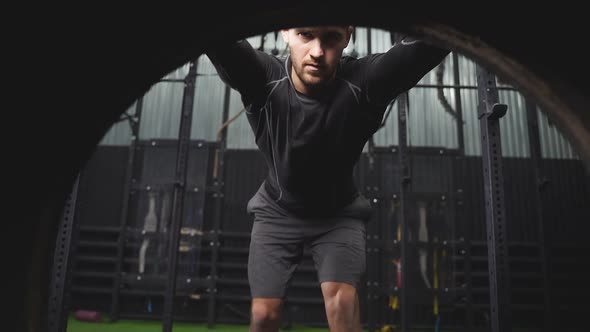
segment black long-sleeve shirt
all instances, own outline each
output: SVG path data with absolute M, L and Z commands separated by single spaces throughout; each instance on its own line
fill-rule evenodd
M 269 172 L 265 182 L 265 187 L 270 196 L 282 207 L 296 215 L 307 216 L 325 216 L 336 213 L 359 195 L 353 179 L 353 171 L 365 144 L 380 126 L 386 107 L 396 96 L 412 87 L 427 73 L 442 61 L 448 52 L 417 40 L 403 39 L 385 53 L 372 54 L 358 59 L 343 55 L 335 77 L 335 81 L 321 98 L 313 99 L 297 92 L 291 80 L 290 57 L 276 57 L 255 49 L 245 40 L 229 46 L 218 48 L 207 53 L 223 80 L 240 93 L 250 125 L 254 132 L 256 143 L 265 158 Z

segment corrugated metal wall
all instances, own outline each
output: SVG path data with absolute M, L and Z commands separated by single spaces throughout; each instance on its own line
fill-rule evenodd
M 409 145 L 435 147 L 458 148 L 457 122 L 453 116 L 445 111 L 437 95 L 437 89 L 431 86 L 436 84 L 436 69 L 426 75 L 409 93 Z M 194 110 L 191 137 L 195 139 L 215 140 L 222 121 L 223 105 L 226 89 L 207 57 L 203 55 L 198 60 Z M 178 134 L 180 109 L 182 101 L 183 82 L 158 82 L 144 95 L 140 139 L 176 138 Z M 525 102 L 522 95 L 500 81 L 499 86 L 506 88 L 500 91 L 500 101 L 508 105 L 508 113 L 501 121 L 503 155 L 509 157 L 530 157 L 529 151 Z M 458 55 L 460 94 L 463 117 L 465 155 L 481 155 L 481 150 L 477 112 L 476 66 L 474 62 L 464 56 Z M 543 157 L 577 159 L 577 155 L 568 142 L 540 110 L 538 113 Z M 391 46 L 390 33 L 383 30 L 358 27 L 355 36 L 344 52 L 356 51 L 360 57 L 366 55 L 370 46 L 370 53 L 387 51 Z M 228 132 L 228 149 L 256 149 L 252 132 L 243 114 L 230 125 Z M 379 146 L 397 145 L 397 102 L 395 102 L 385 125 L 374 137 L 375 144 Z M 124 121 L 114 125 L 101 141 L 102 145 L 127 145 L 130 141 L 130 126 Z M 282 55 L 287 50 L 279 33 L 275 40 L 274 31 L 264 35 L 264 50 L 269 53 L 276 48 Z M 452 56 L 448 56 L 444 61 L 443 85 L 447 86 L 455 83 L 453 75 L 454 67 Z M 230 90 L 230 118 L 238 113 L 243 107 L 237 91 Z M 164 77 L 168 79 L 183 79 L 188 72 L 188 63 Z M 442 90 L 449 104 L 456 110 L 455 88 L 446 87 Z M 259 47 L 262 40 L 261 36 L 255 36 L 248 39 L 254 47 Z M 134 112 L 135 104 L 129 111 Z

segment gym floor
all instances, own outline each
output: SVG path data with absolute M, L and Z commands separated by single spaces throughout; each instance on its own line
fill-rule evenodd
M 71 316 L 68 321 L 67 332 L 162 332 L 162 326 L 160 321 L 120 320 L 115 323 L 108 322 L 108 319 L 104 319 L 100 322 L 88 322 L 80 321 Z M 217 331 L 222 332 L 241 332 L 248 331 L 248 326 L 240 325 L 216 324 L 214 329 L 209 329 L 206 324 L 180 323 L 174 323 L 173 332 L 213 332 Z M 303 332 L 325 332 L 329 329 L 309 327 L 299 326 L 294 326 L 288 330 L 280 330 L 280 331 Z
M 155 321 L 121 320 L 115 323 L 111 323 L 108 319 L 104 319 L 100 322 L 86 322 L 80 321 L 71 316 L 68 322 L 67 332 L 162 332 L 162 327 L 161 322 Z M 242 325 L 216 324 L 214 329 L 209 329 L 206 324 L 184 323 L 180 322 L 173 325 L 173 332 L 243 332 L 248 331 L 248 326 Z M 289 329 L 280 329 L 281 332 L 328 332 L 328 328 L 323 328 L 300 326 L 294 326 Z M 433 331 L 432 327 L 428 328 L 415 328 L 410 331 Z M 512 329 L 516 332 L 531 332 L 534 330 L 524 329 Z M 385 328 L 380 331 L 390 332 L 398 331 L 390 328 Z M 439 330 L 442 332 L 448 332 L 453 330 Z

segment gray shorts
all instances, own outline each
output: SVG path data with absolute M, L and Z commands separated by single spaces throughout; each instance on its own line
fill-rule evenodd
M 308 246 L 312 254 L 320 283 L 330 281 L 346 283 L 358 288 L 360 280 L 366 269 L 366 234 L 365 225 L 370 216 L 371 207 L 367 200 L 361 196 L 354 202 L 333 218 L 313 219 L 302 219 L 294 216 L 276 204 L 268 195 L 262 185 L 254 197 L 248 202 L 247 212 L 254 216 L 248 260 L 248 276 L 252 298 L 284 298 L 294 272 L 302 258 L 304 246 Z

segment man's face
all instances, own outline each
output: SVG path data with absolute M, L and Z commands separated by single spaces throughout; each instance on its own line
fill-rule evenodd
M 333 79 L 343 51 L 348 44 L 352 30 L 350 27 L 336 26 L 323 26 L 321 27 L 309 27 L 295 28 L 282 31 L 283 40 L 289 45 L 292 67 L 291 71 L 293 82 L 297 90 L 305 94 L 311 94 L 320 89 Z

